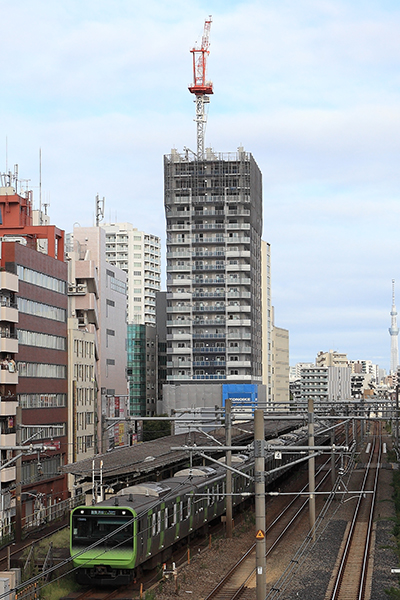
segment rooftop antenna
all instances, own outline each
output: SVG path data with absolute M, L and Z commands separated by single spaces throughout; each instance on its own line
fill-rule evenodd
M 209 95 L 213 94 L 213 85 L 211 81 L 206 81 L 206 74 L 207 58 L 209 54 L 209 36 L 212 20 L 211 15 L 206 20 L 204 26 L 204 30 L 200 47 L 193 47 L 190 51 L 193 55 L 193 84 L 188 88 L 191 93 L 195 94 L 196 112 L 196 116 L 194 120 L 197 125 L 197 158 L 200 160 L 204 158 L 204 135 L 207 118 L 205 111 L 205 104 L 210 103 Z
M 96 217 L 96 226 L 97 228 L 102 220 L 103 220 L 104 216 L 104 212 L 105 196 L 101 201 L 98 193 L 96 196 L 96 213 L 95 211 Z

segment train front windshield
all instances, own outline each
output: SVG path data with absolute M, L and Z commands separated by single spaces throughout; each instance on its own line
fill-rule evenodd
M 94 515 L 84 515 L 74 514 L 72 521 L 72 544 L 74 548 L 81 547 L 86 547 L 100 540 L 102 540 L 98 547 L 114 547 L 123 548 L 132 546 L 133 530 L 133 516 L 130 514 L 126 516 Z M 106 539 L 104 538 L 127 523 L 131 523 Z

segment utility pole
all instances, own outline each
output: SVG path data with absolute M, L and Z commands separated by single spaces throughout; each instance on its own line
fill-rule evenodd
M 232 526 L 232 517 L 233 513 L 232 508 L 232 471 L 228 468 L 226 476 L 226 538 L 232 538 L 233 527 Z M 231 412 L 232 406 L 232 399 L 226 399 L 225 404 L 225 440 L 227 448 L 231 446 L 232 434 L 232 416 Z M 232 450 L 226 450 L 226 467 L 231 467 Z
M 316 513 L 315 504 L 315 457 L 310 457 L 308 462 L 309 470 L 309 510 L 310 528 L 313 542 L 315 542 L 315 517 Z M 313 399 L 309 397 L 308 402 L 308 439 L 310 448 L 314 446 L 314 408 Z M 313 455 L 313 450 L 309 449 L 309 454 Z
M 332 449 L 331 456 L 331 480 L 332 490 L 334 486 L 336 478 L 335 465 L 335 454 L 333 450 Z M 335 442 L 335 429 L 331 429 L 331 446 L 334 446 Z
M 264 600 L 266 595 L 266 547 L 265 532 L 266 528 L 265 499 L 265 475 L 264 440 L 265 436 L 264 429 L 264 414 L 262 409 L 256 409 L 254 412 L 254 444 L 255 466 L 255 507 L 256 529 L 256 600 Z

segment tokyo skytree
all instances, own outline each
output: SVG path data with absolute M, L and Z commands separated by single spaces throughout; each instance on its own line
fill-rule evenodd
M 394 374 L 397 370 L 398 362 L 398 338 L 399 330 L 397 324 L 397 313 L 395 303 L 395 293 L 394 288 L 395 284 L 395 280 L 392 280 L 392 308 L 390 313 L 391 317 L 391 328 L 390 326 L 389 331 L 391 338 L 391 349 L 390 368 L 390 372 Z

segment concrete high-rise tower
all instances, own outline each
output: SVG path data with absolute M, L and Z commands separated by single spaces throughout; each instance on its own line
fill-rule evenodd
M 207 148 L 205 158 L 201 160 L 187 153 L 183 154 L 174 151 L 164 159 L 165 203 L 167 226 L 167 298 L 168 380 L 175 383 L 179 381 L 220 380 L 256 383 L 262 381 L 261 235 L 262 229 L 262 192 L 261 173 L 252 155 L 239 148 L 236 153 L 216 154 Z
M 399 330 L 397 324 L 397 312 L 395 302 L 395 289 L 394 291 L 395 280 L 392 280 L 392 308 L 390 313 L 391 317 L 391 328 L 390 326 L 389 331 L 391 338 L 391 348 L 390 371 L 392 373 L 396 373 L 399 360 L 398 362 L 398 338 Z

